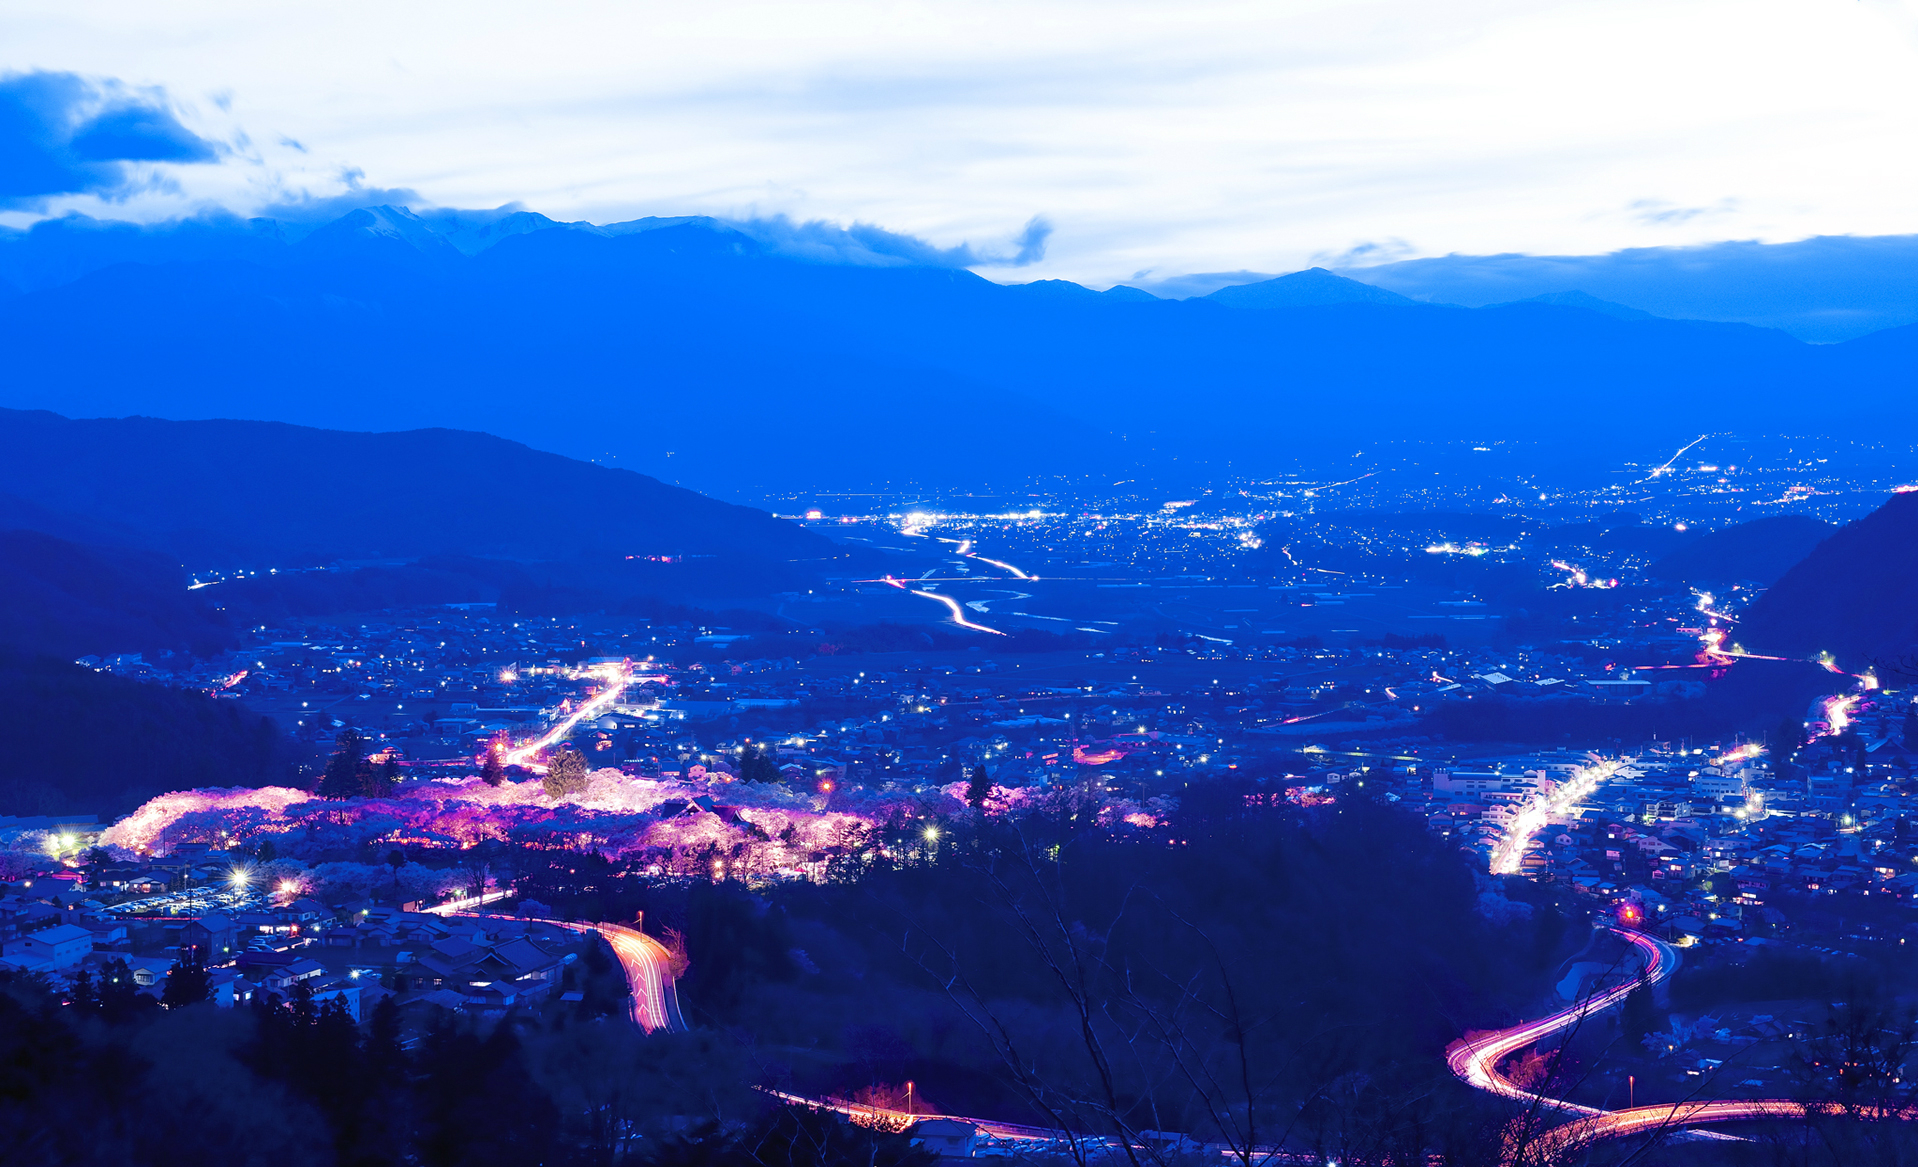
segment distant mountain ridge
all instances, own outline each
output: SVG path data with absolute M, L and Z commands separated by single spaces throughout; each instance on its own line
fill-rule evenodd
M 1820 347 L 1752 326 L 1636 317 L 1600 306 L 1521 302 L 1476 309 L 1390 301 L 1390 293 L 1324 272 L 1305 272 L 1184 302 L 1093 291 L 1061 280 L 1002 286 L 880 238 L 859 262 L 841 262 L 847 239 L 771 242 L 711 219 L 657 219 L 600 227 L 558 224 L 526 211 L 466 218 L 370 207 L 300 233 L 273 223 L 178 226 L 145 235 L 72 222 L 0 238 L 0 279 L 25 272 L 0 324 L 10 369 L 0 403 L 79 416 L 253 417 L 342 430 L 448 427 L 495 433 L 545 449 L 611 461 L 719 492 L 733 483 L 823 485 L 1097 470 L 1200 460 L 1251 468 L 1307 431 L 1327 440 L 1496 434 L 1545 442 L 1560 455 L 1612 461 L 1647 444 L 1724 427 L 1727 401 L 1737 401 L 1740 426 L 1761 430 L 1800 425 L 1807 395 L 1821 399 L 1820 421 L 1838 435 L 1874 433 L 1913 388 L 1918 329 Z M 59 283 L 57 274 L 111 255 L 125 259 Z
M 1240 308 L 1277 308 L 1359 303 L 1411 306 L 1417 302 L 1402 295 L 1315 267 L 1262 282 L 1229 286 L 1205 296 L 1206 300 Z

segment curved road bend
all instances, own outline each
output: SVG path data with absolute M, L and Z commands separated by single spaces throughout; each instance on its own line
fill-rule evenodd
M 1571 1117 L 1572 1121 L 1538 1135 L 1532 1149 L 1537 1161 L 1550 1163 L 1604 1139 L 1729 1122 L 1803 1117 L 1804 1105 L 1786 1100 L 1709 1100 L 1653 1105 L 1613 1111 L 1555 1099 L 1524 1088 L 1500 1073 L 1497 1064 L 1527 1046 L 1574 1026 L 1586 1017 L 1619 1006 L 1637 984 L 1635 978 L 1550 1015 L 1509 1028 L 1454 1042 L 1447 1050 L 1447 1063 L 1458 1078 L 1480 1089 Z M 677 1002 L 670 953 L 657 941 L 634 928 L 616 924 L 542 921 L 580 932 L 594 932 L 605 938 L 622 967 L 632 991 L 631 1020 L 646 1031 L 683 1031 L 687 1028 Z M 1669 977 L 1681 963 L 1679 953 L 1666 942 L 1645 933 L 1606 926 L 1641 952 L 1647 981 L 1657 983 Z M 1062 1132 L 986 1119 L 961 1117 L 990 1135 L 1009 1140 L 1058 1141 Z M 857 1104 L 774 1093 L 784 1101 L 835 1110 L 852 1117 L 928 1118 L 962 1116 L 903 1115 Z M 1703 1137 L 1726 1138 L 1699 1131 Z
M 682 1032 L 688 1030 L 678 1005 L 669 951 L 657 941 L 637 929 L 618 924 L 576 922 L 541 919 L 537 922 L 583 933 L 593 932 L 605 939 L 620 964 L 631 991 L 630 1017 L 635 1024 L 647 1032 Z M 453 912 L 449 915 L 475 916 L 479 913 Z
M 1601 1109 L 1563 1101 L 1524 1088 L 1498 1072 L 1498 1063 L 1525 1047 L 1555 1033 L 1572 1028 L 1586 1017 L 1618 1006 L 1636 986 L 1635 979 L 1600 993 L 1594 994 L 1559 1012 L 1505 1030 L 1495 1031 L 1456 1041 L 1446 1050 L 1447 1063 L 1455 1075 L 1472 1086 L 1554 1112 L 1592 1117 L 1607 1114 Z M 1646 979 L 1654 984 L 1671 975 L 1681 960 L 1673 946 L 1645 933 L 1606 926 L 1641 951 Z
M 1541 1110 L 1577 1117 L 1571 1121 L 1537 1135 L 1526 1161 L 1550 1164 L 1603 1140 L 1639 1134 L 1682 1131 L 1697 1137 L 1726 1139 L 1732 1136 L 1688 1128 L 1729 1122 L 1802 1118 L 1807 1111 L 1802 1103 L 1780 1099 L 1699 1100 L 1610 1111 L 1547 1097 L 1519 1085 L 1497 1071 L 1499 1062 L 1534 1042 L 1574 1026 L 1585 1017 L 1616 1006 L 1637 986 L 1634 980 L 1592 996 L 1567 1009 L 1521 1025 L 1454 1042 L 1447 1050 L 1447 1062 L 1456 1076 L 1475 1087 L 1536 1106 Z M 1674 973 L 1681 958 L 1673 947 L 1654 936 L 1607 925 L 1608 929 L 1638 948 L 1644 957 L 1646 979 L 1655 984 Z M 1918 1109 L 1902 1117 L 1918 1118 Z

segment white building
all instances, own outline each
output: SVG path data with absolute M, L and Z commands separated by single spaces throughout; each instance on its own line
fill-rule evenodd
M 12 967 L 33 971 L 58 971 L 76 967 L 93 948 L 93 934 L 88 930 L 72 925 L 58 925 L 6 941 L 0 957 Z

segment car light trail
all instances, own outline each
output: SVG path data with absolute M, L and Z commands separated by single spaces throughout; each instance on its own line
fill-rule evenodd
M 1037 578 L 1008 563 L 978 555 L 970 555 L 969 557 L 1000 568 L 1012 574 L 1015 578 L 1023 580 L 1031 580 Z
M 955 599 L 938 593 L 915 589 L 908 589 L 911 594 L 939 602 L 947 608 L 953 621 L 960 626 L 968 629 L 996 635 L 1007 635 L 1003 632 L 968 620 L 965 615 L 963 606 Z
M 1853 723 L 1853 713 L 1859 700 L 1855 695 L 1828 697 L 1823 703 L 1825 718 L 1828 728 L 1826 736 L 1836 737 L 1844 733 Z
M 618 665 L 594 667 L 581 674 L 600 677 L 607 682 L 606 687 L 541 736 L 532 741 L 505 751 L 501 758 L 503 765 L 518 765 L 537 772 L 544 772 L 547 767 L 531 760 L 539 753 L 564 738 L 582 721 L 600 716 L 612 707 L 636 678 L 629 661 Z
M 1592 579 L 1584 569 L 1562 560 L 1552 560 L 1551 567 L 1568 573 L 1568 578 L 1550 586 L 1551 590 L 1562 587 L 1571 589 L 1584 588 L 1607 589 L 1619 587 L 1619 581 L 1614 578 Z
M 1573 1026 L 1588 1016 L 1616 1007 L 1638 986 L 1635 979 L 1590 996 L 1568 1008 L 1517 1026 L 1456 1041 L 1446 1050 L 1447 1065 L 1457 1077 L 1476 1088 L 1550 1110 L 1588 1116 L 1600 1116 L 1609 1113 L 1597 1108 L 1551 1098 L 1524 1088 L 1497 1071 L 1498 1063 L 1526 1046 Z M 1680 959 L 1675 949 L 1661 940 L 1643 933 L 1607 925 L 1607 929 L 1638 948 L 1645 962 L 1643 976 L 1648 983 L 1656 983 L 1670 975 Z
M 1687 452 L 1707 439 L 1710 435 L 1702 435 L 1679 450 L 1665 463 L 1653 469 L 1641 482 L 1646 482 L 1671 472 L 1674 464 Z
M 607 941 L 620 963 L 631 992 L 630 1019 L 646 1032 L 670 1031 L 683 1032 L 688 1028 L 679 1009 L 671 966 L 671 953 L 655 939 L 632 927 L 609 923 L 577 922 L 542 919 L 541 923 L 581 933 L 596 933 Z M 447 911 L 447 915 L 471 915 L 475 913 Z
M 1491 855 L 1490 872 L 1498 875 L 1518 873 L 1525 849 L 1532 839 L 1551 818 L 1566 812 L 1589 796 L 1600 784 L 1614 775 L 1624 763 L 1615 760 L 1581 768 L 1568 780 L 1548 794 L 1534 795 L 1508 823 L 1504 834 Z
M 1700 1100 L 1643 1106 L 1611 1111 L 1554 1098 L 1519 1085 L 1498 1070 L 1499 1063 L 1526 1047 L 1574 1026 L 1586 1017 L 1619 1006 L 1640 983 L 1657 984 L 1674 973 L 1681 957 L 1675 948 L 1653 935 L 1613 925 L 1604 927 L 1638 949 L 1644 962 L 1642 976 L 1590 996 L 1565 1010 L 1507 1029 L 1456 1040 L 1446 1051 L 1447 1064 L 1457 1078 L 1479 1089 L 1527 1104 L 1536 1112 L 1575 1116 L 1572 1121 L 1534 1135 L 1511 1160 L 1522 1167 L 1542 1167 L 1567 1161 L 1596 1142 L 1631 1135 L 1681 1131 L 1696 1138 L 1731 1140 L 1734 1136 L 1688 1128 L 1722 1123 L 1802 1118 L 1807 1113 L 1803 1104 L 1782 1099 Z M 1871 1117 L 1918 1120 L 1918 1107 L 1882 1111 Z

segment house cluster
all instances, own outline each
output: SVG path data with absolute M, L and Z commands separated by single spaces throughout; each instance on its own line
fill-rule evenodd
M 240 910 L 206 910 L 197 914 L 117 912 L 67 882 L 42 879 L 9 885 L 0 900 L 0 968 L 43 976 L 56 983 L 71 983 L 83 973 L 97 981 L 129 976 L 139 991 L 159 997 L 175 964 L 205 965 L 212 999 L 221 1006 L 243 1005 L 263 995 L 287 999 L 302 984 L 317 1003 L 337 1000 L 355 1020 L 380 999 L 391 995 L 402 1008 L 422 1005 L 492 1016 L 555 996 L 581 942 L 574 933 L 548 923 L 493 916 L 447 917 L 359 901 L 329 907 L 311 898 L 289 898 Z M 149 901 L 128 901 L 140 909 Z

